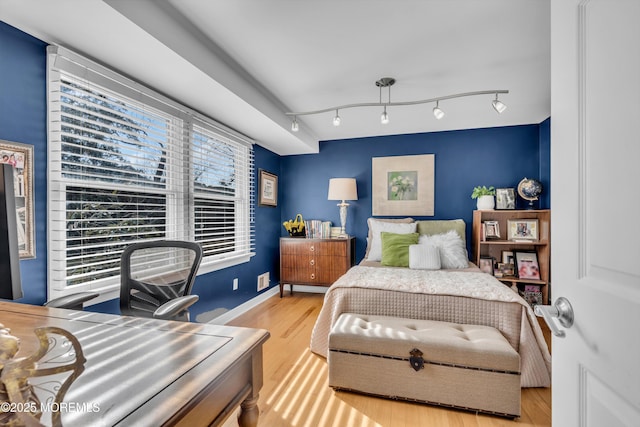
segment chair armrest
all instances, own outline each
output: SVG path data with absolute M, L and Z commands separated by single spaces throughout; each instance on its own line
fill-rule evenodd
M 157 308 L 153 314 L 153 317 L 157 319 L 171 320 L 184 311 L 186 311 L 188 308 L 199 300 L 199 295 L 187 295 L 180 297 L 176 298 L 169 301 Z
M 50 307 L 71 309 L 82 310 L 84 302 L 88 301 L 95 298 L 99 296 L 99 293 L 93 292 L 81 292 L 69 295 L 54 299 L 46 302 L 44 306 Z

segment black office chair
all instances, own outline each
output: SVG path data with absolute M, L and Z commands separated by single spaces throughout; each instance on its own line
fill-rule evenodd
M 48 307 L 63 308 L 77 310 L 83 310 L 83 304 L 86 302 L 99 296 L 99 293 L 93 292 L 79 292 L 79 293 L 68 295 L 51 300 L 44 303 L 43 305 Z
M 191 295 L 192 288 L 203 254 L 202 249 L 198 243 L 183 241 L 153 241 L 130 244 L 123 252 L 121 258 L 121 281 L 120 304 L 121 314 L 142 317 L 172 320 L 189 321 L 189 307 L 199 300 L 197 295 Z

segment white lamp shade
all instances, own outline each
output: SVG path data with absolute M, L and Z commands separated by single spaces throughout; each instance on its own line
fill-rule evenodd
M 357 189 L 356 182 L 355 178 L 331 178 L 329 182 L 328 200 L 358 200 L 357 193 Z

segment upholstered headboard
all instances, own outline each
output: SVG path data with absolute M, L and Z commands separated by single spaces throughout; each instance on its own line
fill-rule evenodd
M 455 230 L 461 238 L 464 244 L 466 245 L 466 225 L 463 219 L 456 219 L 452 220 L 421 220 L 417 221 L 417 232 L 422 235 L 432 235 L 445 233 L 451 230 Z

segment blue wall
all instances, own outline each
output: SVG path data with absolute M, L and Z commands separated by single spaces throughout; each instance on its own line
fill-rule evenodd
M 0 139 L 34 145 L 34 192 L 36 243 L 36 258 L 20 262 L 24 296 L 19 302 L 34 304 L 43 304 L 47 297 L 47 204 L 46 200 L 47 184 L 46 81 L 46 44 L 0 21 Z M 256 255 L 248 263 L 199 276 L 194 284 L 194 292 L 200 295 L 200 300 L 191 310 L 194 318 L 200 313 L 222 308 L 231 309 L 256 296 L 257 275 L 270 271 L 272 279 L 270 285 L 275 287 L 278 268 L 278 239 L 280 235 L 280 208 L 255 207 L 256 240 L 255 249 Z M 255 171 L 261 168 L 278 173 L 280 169 L 280 156 L 256 145 L 255 152 Z M 88 310 L 112 313 L 119 313 L 118 300 L 92 305 Z M 233 278 L 239 278 L 239 288 L 236 292 L 232 290 Z
M 47 168 L 46 81 L 46 44 L 1 22 L 0 23 L 0 139 L 34 145 L 34 172 L 33 176 L 35 241 L 36 258 L 20 262 L 24 296 L 19 302 L 40 304 L 46 300 L 46 277 L 47 255 L 46 230 L 47 219 L 46 208 Z
M 522 177 L 538 178 L 546 188 L 539 207 L 549 208 L 549 178 L 550 119 L 538 125 L 534 125 L 390 136 L 321 142 L 319 154 L 281 157 L 259 146 L 255 146 L 255 170 L 264 169 L 279 175 L 279 202 L 277 208 L 255 206 L 256 254 L 249 263 L 199 276 L 193 289 L 201 298 L 192 310 L 194 319 L 198 314 L 222 308 L 231 309 L 256 296 L 257 276 L 267 271 L 271 273 L 271 286 L 278 285 L 278 237 L 286 235 L 281 223 L 301 212 L 306 219 L 324 219 L 339 225 L 337 202 L 327 200 L 328 180 L 333 177 L 353 177 L 357 178 L 359 200 L 350 202 L 347 231 L 356 236 L 357 262 L 364 256 L 367 218 L 371 216 L 371 157 L 435 154 L 435 214 L 432 219 L 462 218 L 470 225 L 475 202 L 469 197 L 474 186 L 491 185 L 498 187 L 515 187 Z M 31 144 L 35 147 L 34 197 L 37 258 L 21 261 L 24 296 L 19 302 L 41 304 L 46 300 L 47 254 L 46 228 L 47 220 L 46 192 L 47 188 L 46 97 L 46 44 L 0 21 L 0 139 Z M 90 310 L 119 313 L 117 300 L 91 306 Z M 232 291 L 233 278 L 239 278 L 239 290 Z M 466 234 L 470 242 L 470 227 Z
M 348 209 L 347 232 L 356 236 L 356 250 L 357 262 L 363 258 L 366 246 L 366 219 L 371 216 L 371 157 L 406 155 L 435 154 L 435 213 L 433 217 L 414 217 L 426 219 L 444 219 L 463 218 L 467 224 L 467 240 L 470 244 L 472 216 L 476 201 L 470 198 L 472 190 L 477 185 L 501 187 L 515 187 L 523 177 L 540 179 L 541 170 L 548 171 L 548 167 L 542 168 L 541 163 L 548 165 L 548 151 L 542 154 L 547 157 L 541 161 L 541 126 L 535 125 L 401 135 L 321 142 L 319 154 L 282 157 L 282 190 L 283 197 L 282 210 L 284 219 L 292 218 L 299 212 L 306 219 L 329 220 L 339 226 L 339 212 L 335 201 L 327 201 L 328 183 L 331 177 L 353 177 L 357 180 L 358 200 L 351 202 Z M 548 172 L 542 181 L 548 184 Z

